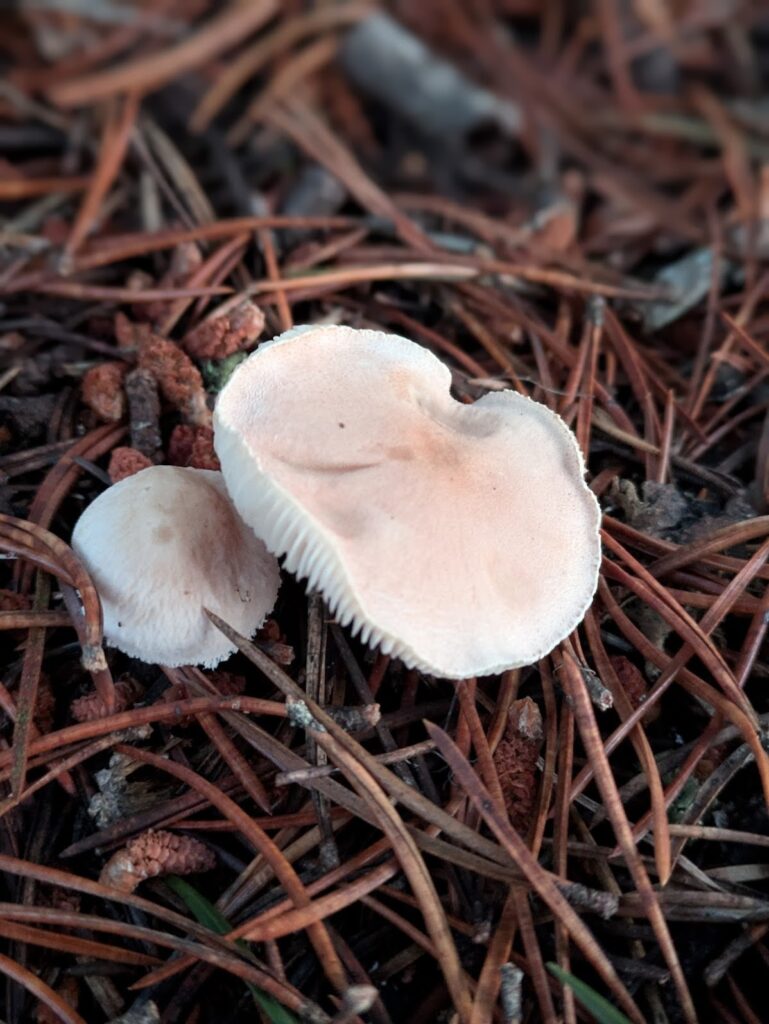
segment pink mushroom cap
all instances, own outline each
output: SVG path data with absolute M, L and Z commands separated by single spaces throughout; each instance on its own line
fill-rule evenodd
M 425 672 L 452 679 L 488 674 L 531 663 L 553 650 L 582 620 L 596 590 L 600 555 L 600 507 L 584 480 L 584 462 L 574 435 L 561 418 L 542 405 L 511 391 L 489 393 L 469 406 L 452 399 L 450 370 L 426 349 L 399 336 L 338 326 L 298 327 L 259 347 L 235 372 L 220 395 L 214 413 L 215 446 L 230 495 L 241 516 L 276 555 L 285 555 L 285 567 L 322 592 L 341 624 L 350 624 L 363 640 Z
M 236 514 L 219 471 L 153 465 L 107 488 L 82 514 L 73 531 L 72 548 L 91 574 L 102 604 L 105 641 L 132 657 L 170 667 L 197 663 L 211 668 L 237 649 L 206 617 L 204 607 L 213 611 L 250 638 L 274 606 L 280 582 L 278 562 Z

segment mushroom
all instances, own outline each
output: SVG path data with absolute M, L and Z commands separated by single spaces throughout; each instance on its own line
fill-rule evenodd
M 71 545 L 92 576 L 102 603 L 105 641 L 132 657 L 169 666 L 196 664 L 212 667 L 235 651 L 235 646 L 212 625 L 202 609 L 213 609 L 246 636 L 252 636 L 274 606 L 280 581 L 277 561 L 238 516 L 229 499 L 220 472 L 165 466 L 146 468 L 107 489 L 86 509 L 75 526 Z
M 285 567 L 321 591 L 342 625 L 352 624 L 363 640 L 425 672 L 451 679 L 482 675 L 531 663 L 549 652 L 580 623 L 595 593 L 600 556 L 598 503 L 584 481 L 584 462 L 575 437 L 563 420 L 544 406 L 511 391 L 492 393 L 467 406 L 450 397 L 451 371 L 426 349 L 399 336 L 338 326 L 298 327 L 263 345 L 241 364 L 219 396 L 214 415 L 215 445 L 229 493 L 240 514 L 276 555 L 285 555 Z

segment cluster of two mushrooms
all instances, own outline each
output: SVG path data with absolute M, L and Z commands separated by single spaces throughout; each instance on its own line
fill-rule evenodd
M 494 392 L 467 406 L 450 397 L 450 370 L 427 350 L 401 337 L 343 327 L 301 327 L 264 344 L 238 368 L 218 398 L 214 416 L 215 445 L 223 473 L 167 467 L 148 468 L 110 488 L 86 510 L 74 530 L 73 547 L 91 573 L 102 600 L 106 641 L 131 655 L 167 665 L 217 663 L 235 649 L 202 612 L 207 606 L 244 635 L 251 637 L 274 605 L 279 584 L 278 556 L 287 569 L 321 592 L 338 621 L 359 633 L 363 641 L 427 673 L 452 679 L 488 674 L 537 661 L 576 627 L 593 597 L 600 558 L 598 504 L 584 481 L 584 463 L 574 435 L 555 413 L 511 391 Z

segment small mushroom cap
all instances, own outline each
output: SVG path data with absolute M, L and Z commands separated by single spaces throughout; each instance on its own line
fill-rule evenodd
M 152 466 L 106 489 L 83 513 L 73 531 L 72 547 L 92 576 L 102 603 L 105 641 L 134 658 L 169 666 L 200 664 L 210 668 L 234 652 L 235 647 L 207 618 L 202 608 L 210 609 L 250 638 L 274 606 L 280 582 L 278 562 L 238 516 L 229 499 L 220 472 L 165 466 Z
M 452 679 L 487 674 L 530 663 L 545 655 L 581 621 L 596 589 L 600 555 L 598 503 L 584 481 L 584 462 L 574 436 L 563 421 L 544 406 L 511 391 L 491 393 L 469 406 L 450 397 L 451 371 L 425 348 L 400 337 L 369 330 L 325 326 L 295 329 L 260 347 L 237 369 L 219 397 L 215 412 L 215 444 L 230 495 L 242 518 L 257 531 L 272 552 L 285 556 L 285 566 L 322 592 L 340 621 L 360 630 L 362 639 L 424 671 Z

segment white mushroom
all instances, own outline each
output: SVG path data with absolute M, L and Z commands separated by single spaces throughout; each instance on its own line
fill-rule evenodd
M 132 657 L 169 666 L 200 664 L 210 668 L 234 652 L 235 646 L 210 623 L 202 608 L 208 607 L 250 638 L 274 606 L 280 582 L 277 561 L 239 518 L 228 497 L 220 472 L 164 466 L 153 466 L 127 478 L 104 491 L 82 514 L 73 532 L 72 547 L 91 574 L 102 602 L 105 640 Z
M 510 391 L 488 394 L 470 406 L 450 397 L 450 370 L 426 349 L 399 336 L 333 326 L 296 328 L 262 346 L 237 369 L 219 397 L 215 412 L 215 444 L 230 495 L 240 514 L 275 554 L 285 555 L 285 566 L 323 593 L 342 624 L 352 624 L 366 641 L 424 671 L 452 679 L 487 674 L 533 662 L 547 653 L 580 623 L 595 591 L 600 557 L 598 501 L 584 483 L 584 463 L 574 436 L 562 420 L 545 407 Z

